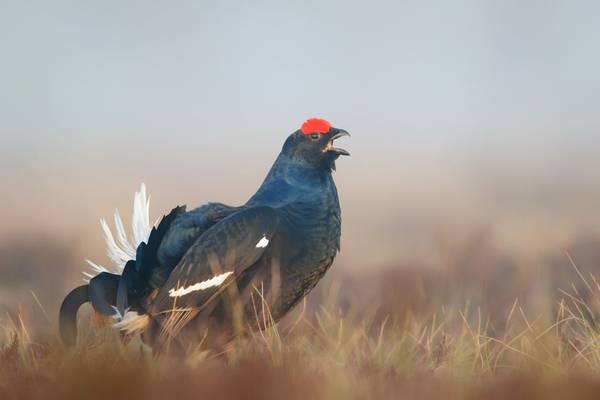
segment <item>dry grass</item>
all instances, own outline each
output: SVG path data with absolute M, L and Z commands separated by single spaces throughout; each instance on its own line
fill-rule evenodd
M 4 345 L 0 352 L 0 398 L 72 399 L 165 398 L 257 399 L 332 398 L 346 399 L 385 398 L 432 398 L 463 399 L 492 398 L 532 399 L 597 398 L 600 388 L 600 348 L 597 331 L 589 316 L 591 308 L 577 295 L 565 292 L 565 299 L 555 309 L 555 315 L 550 319 L 550 308 L 534 318 L 529 317 L 516 300 L 506 312 L 504 327 L 500 335 L 479 309 L 440 308 L 430 316 L 409 314 L 383 317 L 374 309 L 369 312 L 341 311 L 334 287 L 329 298 L 315 311 L 300 307 L 281 324 L 237 341 L 229 352 L 220 355 L 199 348 L 182 359 L 163 355 L 155 357 L 135 339 L 124 345 L 113 331 L 94 326 L 93 321 L 83 322 L 84 326 L 93 326 L 83 332 L 82 343 L 74 350 L 65 350 L 55 338 L 33 340 L 21 320 L 4 321 Z M 585 279 L 593 302 L 600 298 L 600 289 L 596 283 Z
M 65 350 L 56 336 L 56 304 L 70 285 L 68 275 L 55 273 L 62 263 L 77 266 L 63 255 L 48 265 L 46 255 L 25 251 L 33 259 L 27 263 L 4 262 L 3 277 L 12 277 L 0 290 L 6 303 L 0 318 L 0 399 L 162 399 L 166 398 L 255 399 L 507 399 L 574 399 L 597 398 L 600 391 L 600 343 L 594 315 L 600 313 L 600 288 L 593 276 L 600 276 L 600 240 L 583 241 L 570 247 L 570 253 L 549 256 L 539 270 L 525 268 L 477 236 L 473 241 L 442 253 L 445 269 L 421 265 L 395 265 L 383 271 L 353 277 L 336 273 L 343 267 L 337 266 L 310 296 L 310 298 L 276 326 L 237 341 L 226 354 L 216 354 L 200 347 L 182 359 L 165 355 L 154 357 L 136 338 L 123 345 L 115 331 L 101 326 L 86 312 L 80 317 L 81 339 L 77 349 Z M 44 265 L 55 269 L 36 279 L 35 265 Z

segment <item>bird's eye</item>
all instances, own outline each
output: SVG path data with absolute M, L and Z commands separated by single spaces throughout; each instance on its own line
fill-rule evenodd
M 312 133 L 310 136 L 311 139 L 314 140 L 319 140 L 321 136 L 319 133 Z

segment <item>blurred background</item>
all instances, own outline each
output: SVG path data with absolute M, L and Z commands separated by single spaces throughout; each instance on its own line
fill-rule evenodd
M 583 273 L 600 271 L 600 182 L 598 94 L 600 90 L 600 29 L 597 23 L 600 3 L 592 1 L 551 2 L 533 1 L 421 1 L 182 2 L 3 2 L 0 13 L 0 222 L 0 315 L 37 308 L 33 291 L 53 322 L 65 291 L 82 282 L 85 258 L 108 265 L 98 219 L 111 217 L 117 207 L 126 220 L 131 214 L 133 192 L 145 181 L 150 193 L 153 219 L 182 203 L 194 207 L 208 201 L 242 204 L 257 188 L 288 135 L 308 117 L 320 116 L 353 133 L 343 144 L 353 155 L 340 160 L 335 176 L 343 208 L 342 251 L 328 276 L 348 297 L 385 305 L 389 312 L 468 300 L 491 311 L 504 309 L 518 297 L 533 305 L 574 281 L 569 253 Z M 31 320 L 46 318 L 38 312 Z

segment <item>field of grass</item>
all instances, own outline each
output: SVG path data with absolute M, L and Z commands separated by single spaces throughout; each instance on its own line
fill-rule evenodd
M 200 346 L 182 358 L 166 354 L 155 356 L 135 337 L 123 344 L 117 332 L 96 320 L 86 305 L 80 314 L 80 341 L 75 349 L 64 349 L 57 336 L 56 318 L 59 302 L 73 282 L 80 282 L 80 256 L 66 252 L 69 246 L 25 247 L 0 252 L 3 280 L 0 284 L 0 399 L 185 399 L 189 398 L 232 399 L 594 399 L 600 397 L 600 344 L 595 315 L 600 312 L 600 288 L 594 276 L 600 276 L 600 241 L 587 239 L 569 245 L 569 252 L 548 255 L 536 269 L 497 250 L 484 237 L 479 236 L 442 254 L 443 267 L 402 264 L 371 270 L 366 265 L 353 271 L 336 264 L 322 283 L 296 309 L 275 326 L 239 339 L 222 354 Z
M 504 320 L 492 320 L 478 307 L 437 306 L 415 313 L 408 311 L 396 314 L 382 313 L 375 307 L 359 310 L 341 300 L 339 282 L 333 281 L 326 290 L 327 296 L 320 299 L 317 306 L 303 304 L 276 326 L 237 340 L 229 351 L 219 354 L 200 348 L 181 358 L 166 355 L 154 356 L 135 337 L 124 345 L 113 330 L 100 324 L 88 314 L 81 317 L 82 335 L 78 347 L 67 351 L 53 335 L 34 339 L 23 321 L 18 318 L 6 318 L 3 322 L 3 346 L 0 352 L 0 399 L 133 399 L 197 398 L 216 399 L 496 399 L 591 399 L 600 396 L 600 345 L 592 313 L 600 295 L 600 289 L 594 279 L 580 276 L 588 295 L 563 291 L 564 299 L 555 304 L 548 303 L 538 315 L 531 316 L 516 299 L 505 311 Z

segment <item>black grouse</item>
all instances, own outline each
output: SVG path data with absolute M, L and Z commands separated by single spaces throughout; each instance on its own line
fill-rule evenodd
M 201 342 L 214 346 L 224 344 L 240 333 L 255 329 L 262 329 L 280 319 L 314 287 L 332 264 L 340 247 L 341 213 L 337 191 L 332 175 L 337 157 L 350 153 L 333 145 L 334 140 L 349 135 L 346 131 L 332 127 L 326 120 L 313 118 L 306 121 L 301 128 L 290 135 L 258 191 L 243 206 L 233 207 L 218 203 L 209 203 L 190 211 L 177 206 L 153 228 L 148 239 L 135 248 L 135 257 L 126 263 L 121 275 L 102 272 L 68 294 L 60 308 L 60 332 L 65 344 L 74 345 L 77 335 L 77 311 L 82 304 L 89 301 L 96 312 L 120 320 L 115 325 L 128 332 L 141 331 L 144 342 L 159 351 L 167 345 L 184 350 Z

